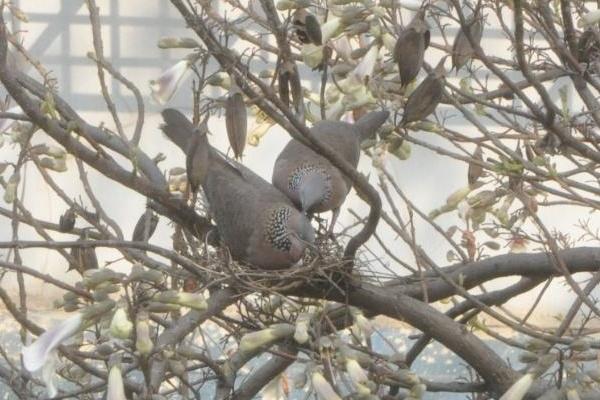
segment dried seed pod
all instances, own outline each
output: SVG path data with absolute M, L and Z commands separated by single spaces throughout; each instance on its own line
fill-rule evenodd
M 132 237 L 131 241 L 140 241 L 147 242 L 153 234 L 156 228 L 159 218 L 151 209 L 147 208 L 143 214 L 139 218 L 135 226 Z
M 600 55 L 600 37 L 598 33 L 591 29 L 587 29 L 587 30 L 583 32 L 579 38 L 577 45 L 577 58 L 579 62 L 584 63 L 589 63 L 594 60 L 598 59 Z
M 281 70 L 278 75 L 278 88 L 280 100 L 287 106 L 289 107 L 290 99 L 289 82 L 290 72 L 283 70 Z
M 434 111 L 441 100 L 443 95 L 443 85 L 442 80 L 445 73 L 444 67 L 445 57 L 438 63 L 435 69 L 410 95 L 405 106 L 401 125 L 405 125 L 410 122 L 423 120 Z
M 430 33 L 429 28 L 424 19 L 424 12 L 422 9 L 404 30 L 401 31 L 396 42 L 393 54 L 394 61 L 398 64 L 402 88 L 406 86 L 416 78 L 423 65 L 424 51 L 428 48 L 430 40 Z
M 292 24 L 295 29 L 295 33 L 301 43 L 306 44 L 311 43 L 317 45 L 322 45 L 322 34 L 320 25 L 316 17 L 305 9 L 302 8 L 295 11 L 292 17 Z
M 242 93 L 238 87 L 233 83 L 226 100 L 225 108 L 226 128 L 230 144 L 236 159 L 240 159 L 242 157 L 244 148 L 246 143 L 247 129 L 247 112 Z
M 198 128 L 193 129 L 193 134 L 188 145 L 186 153 L 186 169 L 187 177 L 192 193 L 196 193 L 200 185 L 203 183 L 207 173 L 209 165 L 209 151 L 210 149 L 207 137 L 208 130 L 207 123 L 207 119 L 205 119 Z M 231 137 L 229 133 L 229 127 L 228 125 L 227 130 L 231 143 Z
M 301 9 L 297 9 L 292 16 L 292 25 L 294 28 L 294 32 L 298 39 L 301 43 L 305 44 L 312 43 L 306 31 L 306 17 L 308 13 L 305 9 Z
M 86 271 L 100 268 L 99 266 L 95 250 L 95 248 L 91 247 L 73 247 L 70 253 L 72 258 L 74 262 L 69 263 L 68 271 L 75 269 L 82 275 Z M 89 240 L 89 233 L 86 229 L 82 235 L 81 234 L 80 240 Z
M 322 34 L 319 22 L 315 16 L 310 13 L 306 15 L 305 22 L 305 28 L 306 34 L 311 43 L 318 45 L 322 45 Z
M 478 164 L 469 161 L 468 170 L 468 180 L 469 186 L 472 186 L 482 177 L 484 172 L 483 167 Z M 473 158 L 480 161 L 483 161 L 482 153 L 482 149 L 480 145 L 478 145 L 473 155 Z
M 478 15 L 474 15 L 465 22 L 465 26 L 461 28 L 454 40 L 452 52 L 452 65 L 457 71 L 469 61 L 474 56 L 474 50 L 471 45 L 464 30 L 468 30 L 469 35 L 474 42 L 478 44 L 481 40 L 483 35 L 483 19 Z
M 64 214 L 60 216 L 59 223 L 59 228 L 60 232 L 71 232 L 73 229 L 75 225 L 76 219 L 76 215 L 73 209 L 69 208 Z

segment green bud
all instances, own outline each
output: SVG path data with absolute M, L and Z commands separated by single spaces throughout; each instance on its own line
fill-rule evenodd
M 136 350 L 143 356 L 148 356 L 151 352 L 153 348 L 153 343 L 150 337 L 150 328 L 147 313 L 141 312 L 137 315 L 136 326 Z
M 194 38 L 189 38 L 163 37 L 158 42 L 158 47 L 162 49 L 177 48 L 197 48 L 201 46 Z
M 241 352 L 252 352 L 263 346 L 270 344 L 282 338 L 290 336 L 295 333 L 295 327 L 290 324 L 275 324 L 268 328 L 258 331 L 249 333 L 243 336 L 238 347 Z
M 177 311 L 180 309 L 180 306 L 176 304 L 164 303 L 151 301 L 145 305 L 144 309 L 148 311 L 148 312 L 161 313 L 167 313 Z
M 112 336 L 121 339 L 125 339 L 129 338 L 133 330 L 133 324 L 128 318 L 126 312 L 123 308 L 118 308 L 115 312 L 111 321 L 110 328 L 110 332 Z
M 85 273 L 86 276 L 83 281 L 85 287 L 89 289 L 93 289 L 101 284 L 106 282 L 113 283 L 118 283 L 122 280 L 125 275 L 121 273 L 118 273 L 110 269 L 106 268 L 99 269 L 89 270 Z
M 99 317 L 107 313 L 113 309 L 116 305 L 115 301 L 111 300 L 107 300 L 85 307 L 82 311 L 82 316 L 84 320 L 90 322 Z
M 569 346 L 570 350 L 581 352 L 589 350 L 591 346 L 590 342 L 587 339 L 583 338 L 579 338 L 581 339 L 574 340 Z
M 294 340 L 299 343 L 302 344 L 306 343 L 309 339 L 308 330 L 309 324 L 310 326 L 311 315 L 307 313 L 300 313 L 296 321 L 296 327 L 294 335 Z

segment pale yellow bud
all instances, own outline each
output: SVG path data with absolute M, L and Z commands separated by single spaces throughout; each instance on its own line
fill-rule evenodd
M 199 43 L 195 39 L 191 38 L 166 37 L 159 39 L 158 47 L 162 49 L 177 48 L 196 48 L 200 47 Z
M 136 349 L 142 356 L 146 356 L 150 354 L 153 348 L 153 343 L 150 337 L 150 327 L 148 321 L 148 315 L 145 313 L 139 313 L 136 323 Z
M 296 327 L 294 335 L 294 340 L 299 343 L 303 344 L 307 342 L 309 338 L 308 332 L 308 328 L 310 323 L 311 316 L 307 313 L 300 313 L 296 321 Z
M 254 332 L 249 333 L 243 336 L 239 345 L 239 350 L 242 352 L 252 352 L 261 347 L 272 343 L 282 338 L 292 335 L 295 331 L 295 327 L 290 324 L 276 324 L 268 328 Z
M 318 396 L 320 400 L 341 400 L 341 398 L 334 390 L 321 373 L 317 372 L 313 372 L 311 378 L 313 387 Z
M 110 328 L 110 332 L 112 336 L 118 338 L 122 339 L 126 339 L 130 337 L 133 329 L 133 324 L 128 318 L 126 312 L 123 308 L 118 308 L 115 312 L 111 321 Z
M 322 62 L 323 58 L 323 46 L 318 46 L 310 43 L 302 46 L 301 53 L 302 58 L 304 62 L 308 67 L 312 68 L 316 68 Z

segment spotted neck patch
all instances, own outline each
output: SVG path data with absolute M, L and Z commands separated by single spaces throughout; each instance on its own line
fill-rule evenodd
M 290 174 L 288 182 L 288 188 L 293 191 L 297 191 L 302 183 L 303 179 L 308 175 L 315 173 L 321 173 L 325 178 L 326 186 L 326 190 L 321 200 L 321 203 L 325 202 L 330 200 L 332 194 L 331 183 L 331 176 L 327 173 L 325 169 L 319 167 L 312 164 L 304 163 L 298 167 Z
M 266 224 L 265 235 L 266 240 L 272 245 L 272 247 L 280 251 L 287 252 L 291 249 L 291 242 L 287 234 L 287 225 L 291 212 L 289 208 L 285 207 L 281 207 L 274 210 L 270 213 Z

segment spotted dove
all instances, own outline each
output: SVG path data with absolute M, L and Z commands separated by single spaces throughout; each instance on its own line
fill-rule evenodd
M 343 173 L 332 165 L 329 161 L 298 141 L 292 139 L 280 153 L 275 163 L 272 180 L 274 186 L 286 194 L 299 209 L 308 214 L 333 211 L 333 215 L 329 227 L 330 235 L 339 212 L 340 208 L 351 188 L 351 182 Z M 339 121 L 319 121 L 311 129 L 312 134 L 321 141 L 337 151 L 349 164 L 356 168 L 359 160 L 361 142 L 372 137 L 389 116 L 389 112 L 385 111 L 367 113 L 355 123 L 351 124 Z
M 233 258 L 260 268 L 269 269 L 283 268 L 291 266 L 301 259 L 305 250 L 314 240 L 314 231 L 305 215 L 298 211 L 285 195 L 246 167 L 232 160 L 227 159 L 209 145 L 209 160 L 201 186 L 207 199 L 221 239 L 228 248 Z M 165 109 L 162 113 L 165 124 L 161 126 L 165 134 L 187 154 L 188 140 L 199 132 L 183 114 L 173 109 Z

